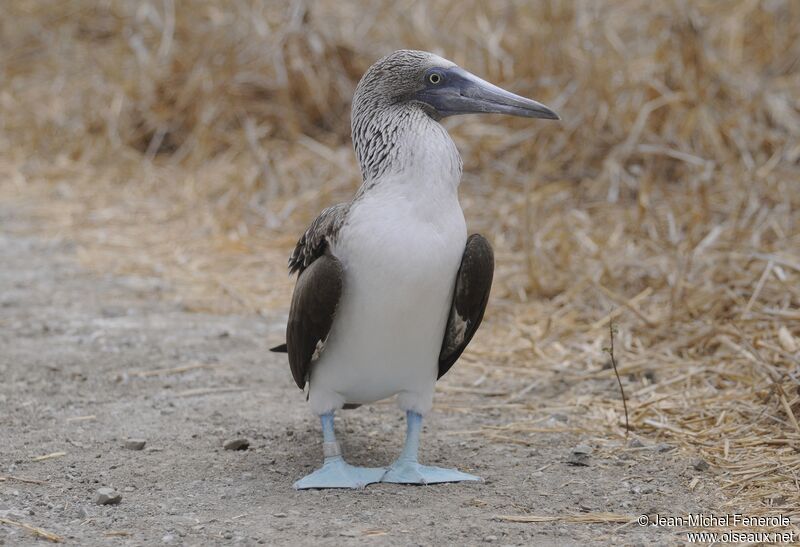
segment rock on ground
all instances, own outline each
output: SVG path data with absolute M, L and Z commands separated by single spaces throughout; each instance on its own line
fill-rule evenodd
M 96 493 L 95 503 L 98 505 L 115 505 L 120 503 L 122 499 L 122 495 L 117 492 L 111 488 L 104 487 L 97 490 Z
M 130 438 L 125 441 L 124 445 L 126 449 L 132 450 L 136 451 L 145 449 L 146 441 L 145 439 L 136 439 Z

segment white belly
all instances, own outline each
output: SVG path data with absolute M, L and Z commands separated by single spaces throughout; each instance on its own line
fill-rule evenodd
M 320 414 L 340 408 L 345 403 L 368 403 L 399 394 L 398 404 L 404 409 L 424 413 L 430 409 L 438 370 L 438 360 L 458 269 L 466 241 L 466 226 L 454 189 L 435 198 L 433 203 L 420 204 L 390 188 L 385 190 L 376 188 L 362 196 L 354 205 L 332 251 L 342 262 L 345 274 L 343 293 L 329 337 L 322 353 L 311 370 L 309 401 L 313 410 Z

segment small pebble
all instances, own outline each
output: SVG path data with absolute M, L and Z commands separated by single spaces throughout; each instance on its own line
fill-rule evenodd
M 700 471 L 705 471 L 709 469 L 709 464 L 704 459 L 700 458 L 695 458 L 692 462 L 692 466 L 695 470 Z
M 644 444 L 641 440 L 637 438 L 633 438 L 628 442 L 628 447 L 633 448 L 640 448 L 644 447 Z
M 167 534 L 162 537 L 162 542 L 165 543 L 171 543 L 176 539 L 174 535 L 172 534 Z
M 129 438 L 124 442 L 124 446 L 126 449 L 138 451 L 143 450 L 146 444 L 146 439 L 139 439 Z
M 120 503 L 122 498 L 121 494 L 110 488 L 105 487 L 97 490 L 97 496 L 94 502 L 99 505 L 115 505 Z
M 568 464 L 578 466 L 589 466 L 589 458 L 592 452 L 592 448 L 590 446 L 581 444 L 572 449 L 571 453 L 567 461 Z
M 590 446 L 583 444 L 573 447 L 572 454 L 581 455 L 590 455 L 593 451 L 593 450 Z
M 235 439 L 225 442 L 223 446 L 225 450 L 247 450 L 250 444 L 248 440 L 243 438 L 238 438 L 240 439 Z
M 484 542 L 490 543 L 495 541 L 497 540 L 497 536 L 493 535 L 488 535 L 484 537 Z
M 660 443 L 656 446 L 656 450 L 660 453 L 664 453 L 669 452 L 677 448 L 673 445 L 666 443 Z

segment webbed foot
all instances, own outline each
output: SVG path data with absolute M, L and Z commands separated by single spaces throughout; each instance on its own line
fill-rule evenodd
M 398 460 L 387 469 L 380 482 L 389 483 L 412 484 L 429 484 L 455 482 L 470 481 L 474 481 L 483 482 L 483 479 L 477 476 L 462 472 L 455 469 L 451 469 L 422 465 L 415 461 L 403 460 Z
M 387 469 L 383 468 L 369 468 L 353 466 L 349 464 L 340 456 L 325 458 L 323 466 L 294 483 L 294 488 L 299 490 L 304 489 L 318 489 L 339 488 L 362 489 L 368 484 L 380 482 Z

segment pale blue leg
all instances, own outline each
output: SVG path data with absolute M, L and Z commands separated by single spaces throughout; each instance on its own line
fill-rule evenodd
M 335 437 L 334 426 L 334 415 L 332 412 L 321 416 L 323 436 L 323 444 L 324 462 L 322 467 L 294 483 L 294 489 L 310 489 L 343 488 L 360 489 L 369 484 L 379 482 L 386 471 L 385 468 L 367 468 L 352 466 L 345 462 L 341 455 L 340 446 Z
M 390 467 L 382 477 L 381 482 L 411 484 L 427 484 L 468 481 L 483 481 L 480 477 L 461 472 L 455 469 L 448 469 L 421 465 L 418 461 L 419 440 L 422 418 L 420 414 L 408 410 L 407 415 L 407 435 L 404 448 L 400 456 Z

